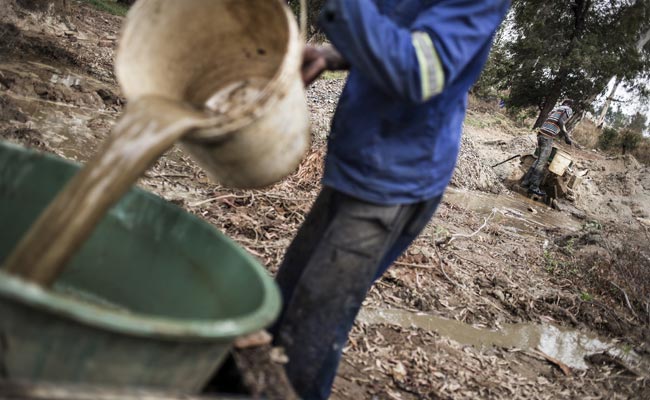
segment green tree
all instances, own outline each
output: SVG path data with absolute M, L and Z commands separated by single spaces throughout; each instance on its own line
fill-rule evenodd
M 577 109 L 584 109 L 602 90 L 613 76 L 629 81 L 650 71 L 650 53 L 647 44 L 639 51 L 637 44 L 650 27 L 650 0 L 513 0 L 511 29 L 513 38 L 497 45 L 499 52 L 507 58 L 504 63 L 506 68 L 496 74 L 494 81 L 503 87 L 510 88 L 509 105 L 515 108 L 538 106 L 539 112 L 535 127 L 540 126 L 548 114 L 563 96 L 578 100 Z
M 634 132 L 641 134 L 645 131 L 647 124 L 647 116 L 639 112 L 637 112 L 632 118 L 628 126 L 628 128 Z
M 628 128 L 621 133 L 620 140 L 620 146 L 622 154 L 626 154 L 635 150 L 643 140 L 642 132 L 638 132 Z
M 607 125 L 612 127 L 616 129 L 621 129 L 625 127 L 628 123 L 628 116 L 623 113 L 619 108 L 614 109 L 610 107 L 606 114 L 605 121 Z
M 627 118 L 619 111 L 612 113 L 611 108 L 609 113 L 617 117 L 612 119 L 611 127 L 604 128 L 599 138 L 599 147 L 605 150 L 616 148 L 620 148 L 623 154 L 631 152 L 637 149 L 644 141 L 643 133 L 646 128 L 647 120 L 647 116 L 639 112 L 630 118 Z
M 603 130 L 599 138 L 599 147 L 604 150 L 608 150 L 616 146 L 619 141 L 619 134 L 617 130 L 613 128 L 608 127 Z

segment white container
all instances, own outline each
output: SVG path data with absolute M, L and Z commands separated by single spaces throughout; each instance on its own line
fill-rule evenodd
M 553 173 L 559 176 L 563 176 L 570 165 L 571 165 L 572 161 L 570 154 L 567 153 L 559 149 L 556 149 L 556 153 L 553 160 L 549 166 L 549 170 Z
M 283 0 L 139 0 L 129 12 L 121 39 L 116 62 L 116 74 L 128 101 L 152 95 L 185 102 L 200 110 L 212 109 L 215 113 L 205 113 L 211 119 L 208 127 L 192 132 L 183 141 L 183 146 L 213 179 L 227 186 L 241 188 L 263 187 L 276 182 L 294 171 L 310 146 L 310 136 L 307 104 L 300 72 L 303 44 L 297 23 Z

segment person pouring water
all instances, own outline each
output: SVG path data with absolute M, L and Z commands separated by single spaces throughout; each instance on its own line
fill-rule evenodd
M 328 47 L 306 47 L 302 77 L 308 85 L 326 70 L 350 69 L 349 75 L 334 117 L 329 138 L 321 191 L 285 255 L 276 278 L 283 296 L 283 311 L 272 331 L 276 345 L 284 347 L 288 356 L 287 375 L 300 396 L 305 399 L 324 399 L 328 397 L 348 335 L 369 288 L 409 246 L 433 216 L 450 181 L 458 156 L 468 91 L 477 79 L 488 57 L 494 34 L 509 6 L 508 0 L 469 1 L 465 0 L 424 1 L 420 0 L 327 0 L 318 22 L 333 45 Z

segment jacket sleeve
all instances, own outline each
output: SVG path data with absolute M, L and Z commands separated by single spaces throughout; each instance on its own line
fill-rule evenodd
M 410 27 L 401 27 L 380 12 L 372 0 L 328 0 L 321 15 L 320 23 L 327 36 L 351 65 L 376 85 L 390 93 L 413 102 L 424 102 L 440 93 L 459 76 L 467 65 L 490 41 L 508 6 L 507 0 L 443 0 L 424 10 Z

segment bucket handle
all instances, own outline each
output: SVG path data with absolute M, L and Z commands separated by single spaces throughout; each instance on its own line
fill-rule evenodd
M 299 21 L 302 39 L 305 42 L 307 38 L 307 34 L 308 26 L 307 27 L 308 19 L 308 9 L 307 0 L 300 0 L 300 17 Z

